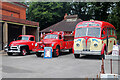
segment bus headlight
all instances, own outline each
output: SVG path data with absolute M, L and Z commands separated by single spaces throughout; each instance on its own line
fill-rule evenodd
M 55 44 L 50 45 L 53 47 L 54 45 Z
M 37 43 L 35 43 L 35 46 L 37 46 Z
M 76 46 L 79 47 L 81 45 L 77 43 Z
M 99 44 L 95 43 L 94 46 L 97 47 L 98 45 Z

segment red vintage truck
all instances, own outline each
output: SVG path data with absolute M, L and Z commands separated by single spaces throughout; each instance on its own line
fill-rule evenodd
M 32 50 L 35 46 L 35 42 L 36 44 L 35 40 L 35 36 L 31 35 L 22 35 L 18 36 L 18 38 L 14 41 L 13 41 L 8 45 L 6 45 L 4 51 L 5 49 L 5 53 L 6 51 L 9 56 L 12 55 L 14 54 L 12 53 L 17 53 L 24 56 L 30 52 L 31 50 L 32 52 Z
M 61 51 L 66 50 L 68 50 L 72 52 L 73 42 L 74 37 L 73 36 L 71 33 L 67 34 L 63 34 L 65 33 L 62 31 L 56 31 L 58 32 L 53 32 L 46 34 L 44 38 L 39 42 L 36 42 L 35 47 L 35 48 L 31 51 L 36 52 L 36 56 L 39 57 L 40 57 L 43 52 L 44 54 L 44 47 L 52 47 L 52 54 L 54 57 L 58 57 L 60 55 Z

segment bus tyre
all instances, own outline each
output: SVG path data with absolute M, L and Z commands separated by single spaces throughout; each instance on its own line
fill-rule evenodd
M 41 54 L 43 53 L 37 52 L 36 55 L 37 57 L 41 57 Z
M 58 46 L 57 45 L 56 49 L 53 50 L 53 57 L 58 57 L 60 53 L 60 47 Z
M 13 54 L 14 53 L 8 52 L 7 51 L 8 56 L 12 56 Z
M 76 58 L 79 58 L 80 56 L 80 54 L 74 54 L 75 59 Z
M 20 53 L 23 57 L 24 56 L 28 53 L 27 52 L 26 48 L 22 48 Z

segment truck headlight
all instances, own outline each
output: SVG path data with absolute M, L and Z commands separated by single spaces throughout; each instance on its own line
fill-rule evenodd
M 77 43 L 76 46 L 79 47 L 81 45 Z
M 6 48 L 8 46 L 6 45 L 3 47 Z
M 50 45 L 53 47 L 54 45 L 55 44 Z
M 19 48 L 21 46 L 17 45 L 15 45 Z
M 35 43 L 35 46 L 37 46 L 37 43 Z
M 97 47 L 98 45 L 99 44 L 95 43 L 94 46 Z

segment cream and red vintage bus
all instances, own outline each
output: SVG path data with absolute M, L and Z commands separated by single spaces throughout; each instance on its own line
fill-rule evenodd
M 117 38 L 115 28 L 113 25 L 107 22 L 101 21 L 85 21 L 78 23 L 76 26 L 74 38 L 74 42 L 73 49 L 75 58 L 79 58 L 80 56 L 80 54 L 85 55 L 99 55 L 104 58 L 104 55 L 109 54 L 112 52 L 113 45 L 117 43 Z

